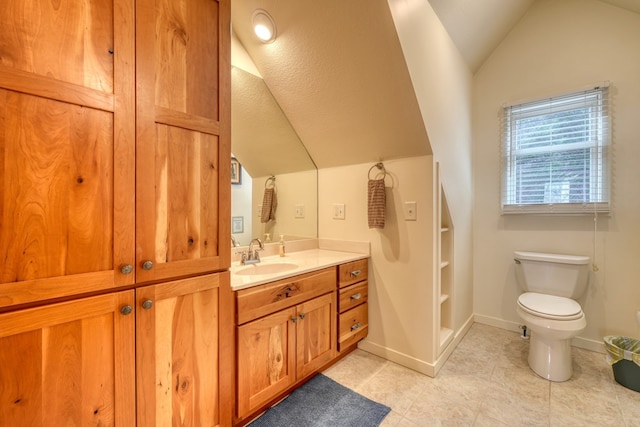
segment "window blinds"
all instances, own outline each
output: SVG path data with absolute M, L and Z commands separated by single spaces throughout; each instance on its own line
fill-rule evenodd
M 504 214 L 521 213 L 540 213 L 577 214 L 609 211 L 609 98 L 608 84 L 592 89 L 552 98 L 505 107 L 503 112 L 502 129 L 503 148 L 502 153 L 502 210 Z

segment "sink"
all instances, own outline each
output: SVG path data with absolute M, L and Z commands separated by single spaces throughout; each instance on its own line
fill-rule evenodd
M 270 263 L 266 264 L 255 264 L 247 266 L 237 271 L 235 274 L 242 275 L 256 275 L 275 274 L 284 272 L 292 270 L 297 268 L 299 266 L 297 264 L 289 263 Z

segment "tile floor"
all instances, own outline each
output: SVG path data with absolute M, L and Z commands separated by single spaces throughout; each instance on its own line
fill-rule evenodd
M 527 365 L 528 341 L 521 340 L 517 333 L 476 323 L 462 340 L 435 378 L 431 378 L 358 349 L 324 372 L 329 377 L 371 399 L 389 406 L 393 410 L 382 423 L 381 427 L 433 426 L 640 426 L 640 393 L 626 389 L 614 381 L 612 372 L 604 354 L 573 348 L 574 374 L 568 382 L 556 383 L 540 378 Z

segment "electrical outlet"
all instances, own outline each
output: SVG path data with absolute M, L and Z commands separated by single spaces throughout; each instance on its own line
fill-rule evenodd
M 304 218 L 305 216 L 305 205 L 303 204 L 298 204 L 296 205 L 295 206 L 295 218 Z
M 257 217 L 260 218 L 262 217 L 262 205 L 260 205 L 259 207 L 258 205 L 257 213 Z
M 337 219 L 344 220 L 345 218 L 345 205 L 343 204 L 334 204 L 333 207 L 333 219 Z
M 412 201 L 413 202 L 405 202 L 404 205 L 404 219 L 408 221 L 416 221 L 417 217 L 417 206 L 416 202 Z

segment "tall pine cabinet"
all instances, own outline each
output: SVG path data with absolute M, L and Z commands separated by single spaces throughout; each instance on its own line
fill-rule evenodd
M 230 0 L 137 0 L 37 1 L 6 0 L 0 9 L 0 186 L 0 418 L 2 425 L 113 425 L 117 426 L 194 425 L 230 425 L 233 357 L 233 305 L 229 281 L 230 125 Z

